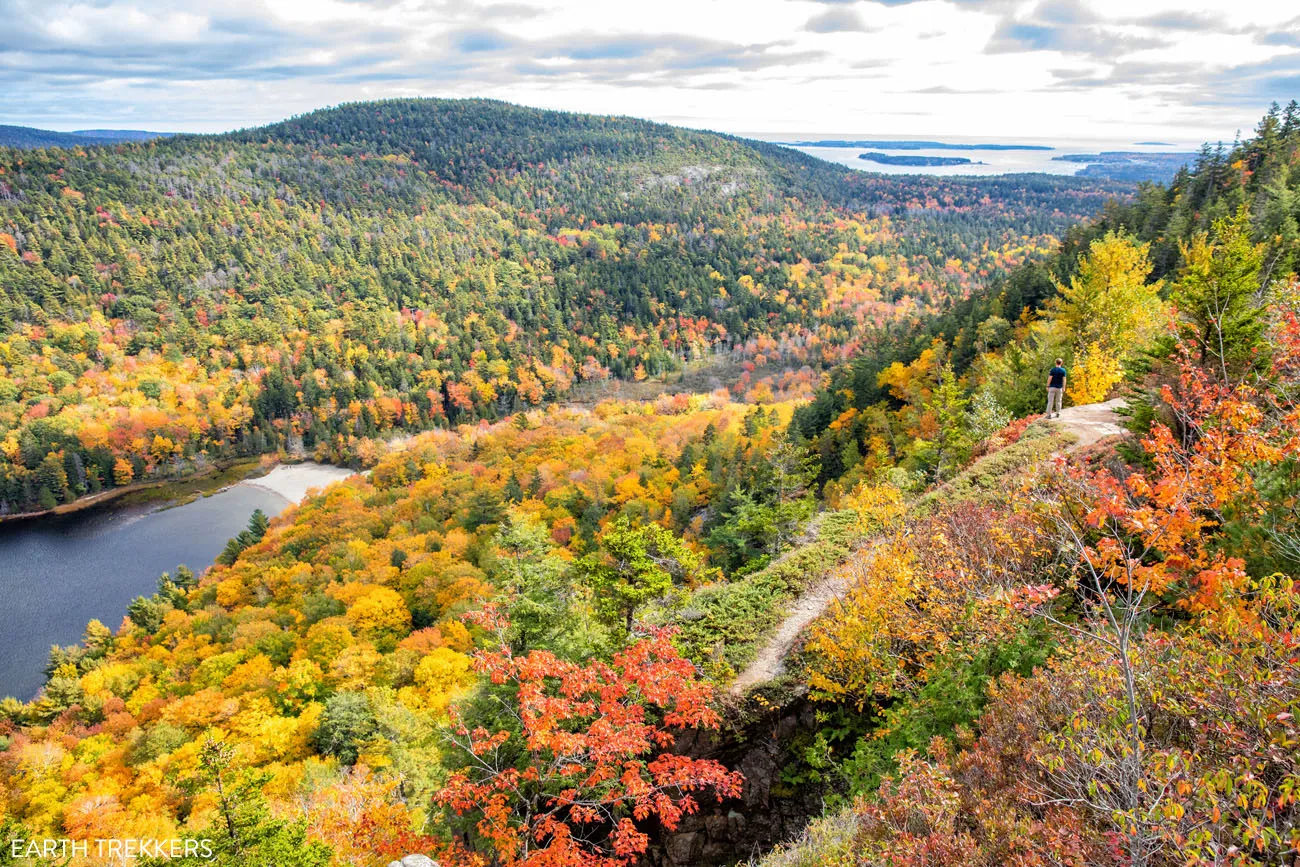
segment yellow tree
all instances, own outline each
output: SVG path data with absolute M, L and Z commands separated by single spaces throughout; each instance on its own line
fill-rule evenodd
M 1072 348 L 1074 369 L 1071 381 L 1071 398 L 1075 404 L 1100 400 L 1121 377 L 1121 364 L 1156 336 L 1163 322 L 1163 303 L 1160 297 L 1162 282 L 1147 283 L 1152 267 L 1148 257 L 1149 245 L 1112 231 L 1092 242 L 1086 255 L 1080 257 L 1077 271 L 1066 285 L 1057 283 L 1058 295 L 1051 311 L 1051 325 L 1061 343 Z
M 842 597 L 833 602 L 826 617 L 813 624 L 808 644 L 810 681 L 815 697 L 856 704 L 859 708 L 915 690 L 929 675 L 932 662 L 957 648 L 971 649 L 1010 635 L 1025 619 L 1005 601 L 1031 582 L 1050 551 L 1043 546 L 1034 515 L 1026 507 L 998 508 L 963 502 L 897 528 L 843 566 L 839 576 L 848 586 Z
M 130 483 L 134 477 L 134 469 L 131 463 L 125 459 L 120 457 L 115 460 L 113 471 L 113 478 L 116 485 L 125 485 Z

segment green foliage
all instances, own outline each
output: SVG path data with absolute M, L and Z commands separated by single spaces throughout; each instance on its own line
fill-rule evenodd
M 1045 401 L 1045 386 L 1047 375 L 1056 357 L 1064 357 L 1067 363 L 1072 363 L 1072 350 L 1063 331 L 1043 327 L 1030 328 L 1021 339 L 1008 344 L 997 354 L 985 357 L 979 365 L 978 376 L 985 390 L 1017 417 L 1043 412 Z
M 1254 472 L 1254 484 L 1260 495 L 1259 502 L 1230 508 L 1225 511 L 1223 526 L 1224 549 L 1244 558 L 1249 573 L 1253 575 L 1286 574 L 1300 574 L 1300 529 L 1296 522 L 1297 506 L 1300 502 L 1300 462 L 1288 458 L 1271 466 L 1261 466 Z
M 792 439 L 788 431 L 771 431 L 767 444 L 731 485 L 724 500 L 723 520 L 714 527 L 709 537 L 709 543 L 714 552 L 712 560 L 726 571 L 741 574 L 760 568 L 791 544 L 800 526 L 815 512 L 816 502 L 807 489 L 817 474 L 818 463 L 817 456 Z M 746 418 L 755 435 L 760 434 L 752 415 Z
M 718 552 L 715 559 L 726 566 L 730 571 L 742 573 L 760 568 L 789 543 L 797 527 L 811 516 L 816 504 L 811 497 L 802 497 L 785 502 L 772 504 L 756 501 L 752 493 L 739 489 L 733 497 L 733 506 L 726 512 L 724 523 L 714 529 L 709 538 L 710 546 Z
M 936 423 L 935 436 L 930 439 L 917 438 L 911 445 L 912 455 L 938 480 L 948 478 L 967 461 L 972 443 L 966 410 L 969 402 L 950 364 L 946 364 L 941 368 L 938 386 L 934 390 L 930 401 L 923 405 L 923 409 L 933 413 Z
M 8 867 L 30 863 L 29 859 L 15 856 L 12 845 L 13 841 L 25 841 L 33 839 L 32 835 L 18 822 L 9 815 L 0 816 L 0 840 L 4 845 L 0 847 L 0 865 Z
M 602 629 L 582 615 L 586 600 L 583 585 L 572 580 L 568 565 L 557 553 L 557 549 L 544 524 L 535 517 L 518 510 L 512 510 L 496 533 L 493 557 L 488 565 L 489 578 L 506 594 L 505 609 L 510 619 L 509 640 L 516 653 L 533 649 L 547 649 L 569 659 L 585 659 L 605 642 Z
M 1234 379 L 1247 371 L 1265 369 L 1267 365 L 1263 338 L 1267 323 L 1261 298 L 1260 273 L 1263 261 L 1263 247 L 1251 241 L 1250 215 L 1243 206 L 1233 218 L 1216 220 L 1209 233 L 1199 233 L 1183 250 L 1184 264 L 1174 285 L 1172 298 L 1185 324 L 1185 332 L 1196 348 L 1200 366 L 1215 369 L 1224 381 Z
M 336 756 L 343 765 L 355 765 L 360 752 L 366 743 L 378 736 L 380 730 L 369 699 L 364 693 L 352 692 L 339 692 L 328 699 L 318 727 L 313 735 L 314 745 L 321 754 Z
M 226 566 L 232 564 L 242 551 L 261 540 L 269 527 L 269 520 L 260 508 L 254 510 L 249 519 L 248 526 L 235 537 L 231 537 L 215 561 Z
M 331 848 L 318 840 L 308 840 L 306 821 L 291 822 L 275 818 L 271 814 L 261 789 L 270 776 L 235 766 L 233 747 L 209 738 L 201 747 L 198 774 L 185 782 L 191 790 L 208 790 L 216 796 L 218 814 L 212 826 L 195 834 L 193 838 L 210 843 L 210 850 L 192 856 L 172 859 L 140 859 L 141 867 L 160 867 L 164 865 L 236 867 L 253 864 L 273 864 L 288 867 L 328 867 L 332 860 Z
M 464 524 L 467 530 L 475 530 L 486 525 L 497 525 L 505 518 L 506 512 L 501 496 L 492 490 L 485 489 L 474 492 L 469 498 Z
M 303 595 L 300 611 L 308 624 L 313 624 L 327 618 L 341 615 L 345 612 L 345 607 L 342 602 L 320 591 L 314 591 Z
M 135 626 L 147 633 L 152 634 L 156 632 L 162 624 L 167 608 L 155 598 L 137 597 L 127 606 L 127 614 Z
M 970 403 L 967 414 L 966 425 L 972 443 L 982 443 L 1008 426 L 1013 418 L 1012 413 L 1001 405 L 990 389 L 984 388 L 976 392 Z
M 700 665 L 711 678 L 722 681 L 732 678 L 754 659 L 758 641 L 782 619 L 786 603 L 793 597 L 784 583 L 766 571 L 729 582 L 709 585 L 692 594 L 677 613 L 675 622 L 679 629 L 675 640 L 685 656 Z
M 144 736 L 134 745 L 130 761 L 134 764 L 143 764 L 165 756 L 191 741 L 191 735 L 180 727 L 164 722 L 159 722 L 148 729 Z
M 611 623 L 624 623 L 627 633 L 631 633 L 636 610 L 649 601 L 665 597 L 677 586 L 700 575 L 703 566 L 699 556 L 684 545 L 678 537 L 657 524 L 637 524 L 625 516 L 618 519 L 599 536 L 600 551 L 582 559 L 577 572 L 593 589 L 598 610 Z
M 785 616 L 787 604 L 806 588 L 814 584 L 847 558 L 861 535 L 858 515 L 848 512 L 825 512 L 816 518 L 816 538 L 793 549 L 760 570 L 728 582 L 707 585 L 690 594 L 676 611 L 673 622 L 679 630 L 675 640 L 685 656 L 703 667 L 711 678 L 724 682 L 734 677 L 754 660 L 759 645 Z
M 1042 622 L 1034 621 L 1006 643 L 980 647 L 968 656 L 949 655 L 937 661 L 925 683 L 914 693 L 885 708 L 878 719 L 876 731 L 857 740 L 851 755 L 845 758 L 839 768 L 850 797 L 875 794 L 883 776 L 896 770 L 895 755 L 905 749 L 926 753 L 933 738 L 940 737 L 953 741 L 959 732 L 971 730 L 989 700 L 988 685 L 1005 671 L 1027 676 L 1046 661 L 1053 649 L 1053 639 Z
M 267 515 L 259 508 L 256 508 L 250 516 L 247 527 L 247 530 L 250 536 L 255 542 L 261 540 L 264 536 L 270 525 L 270 521 Z

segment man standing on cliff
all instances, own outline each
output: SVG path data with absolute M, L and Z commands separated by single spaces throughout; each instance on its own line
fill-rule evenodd
M 1063 359 L 1057 358 L 1054 366 L 1049 372 L 1047 387 L 1047 405 L 1046 418 L 1052 418 L 1054 409 L 1058 418 L 1062 407 L 1063 393 L 1067 376 L 1067 372 L 1063 366 Z

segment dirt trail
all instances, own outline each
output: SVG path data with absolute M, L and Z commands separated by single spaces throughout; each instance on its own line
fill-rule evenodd
M 1072 448 L 1078 448 L 1090 445 L 1106 437 L 1123 433 L 1117 411 L 1126 405 L 1122 398 L 1116 398 L 1106 402 L 1066 408 L 1060 413 L 1059 418 L 1052 419 L 1049 423 L 1060 427 L 1076 435 L 1080 439 Z
M 824 613 L 832 601 L 848 589 L 848 579 L 841 577 L 828 577 L 822 579 L 792 603 L 786 617 L 777 630 L 760 650 L 756 658 L 732 683 L 729 691 L 734 695 L 740 696 L 751 687 L 772 680 L 783 671 L 784 661 L 805 628 Z
M 841 596 L 848 588 L 848 578 L 827 576 L 821 579 L 792 603 L 783 622 L 760 650 L 756 658 L 736 679 L 730 687 L 730 694 L 740 696 L 753 686 L 770 681 L 782 673 L 785 660 L 805 628 L 822 615 L 833 601 Z M 1070 450 L 1090 445 L 1106 437 L 1124 433 L 1117 410 L 1126 404 L 1119 398 L 1102 403 L 1066 408 L 1058 418 L 1047 422 L 1065 429 L 1079 438 Z

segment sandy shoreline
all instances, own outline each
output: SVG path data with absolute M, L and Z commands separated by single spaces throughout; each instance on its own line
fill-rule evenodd
M 322 489 L 333 483 L 354 475 L 355 470 L 312 462 L 304 462 L 290 465 L 282 464 L 276 466 L 264 476 L 240 481 L 238 485 L 251 486 L 266 490 L 283 498 L 293 504 L 300 504 L 310 489 Z

